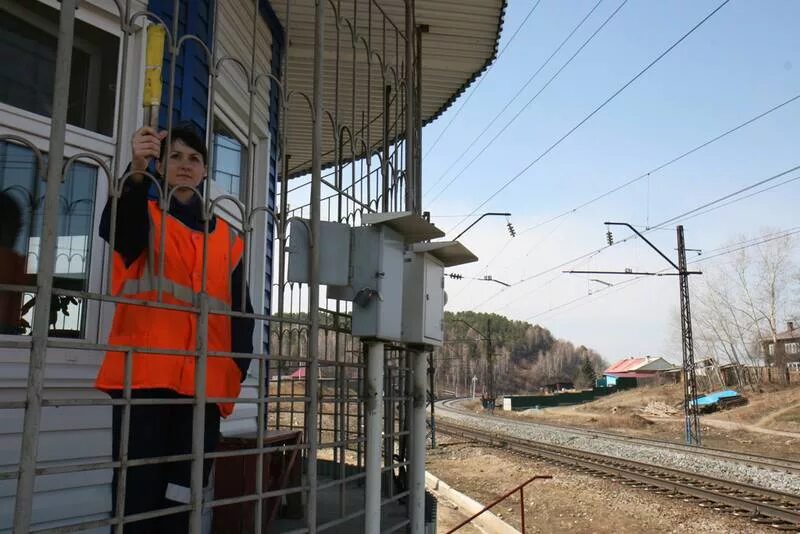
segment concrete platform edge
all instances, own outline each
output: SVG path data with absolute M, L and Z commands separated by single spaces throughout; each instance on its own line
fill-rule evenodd
M 450 487 L 447 483 L 426 471 L 426 488 L 434 493 L 442 496 L 457 505 L 462 512 L 467 516 L 473 515 L 483 509 L 484 505 Z M 486 511 L 471 522 L 484 531 L 501 534 L 521 534 L 520 532 L 509 525 L 490 511 Z

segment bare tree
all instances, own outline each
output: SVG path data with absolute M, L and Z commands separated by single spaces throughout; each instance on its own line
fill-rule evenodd
M 693 296 L 696 303 L 694 317 L 698 346 L 719 361 L 757 365 L 763 362 L 765 355 L 761 347 L 761 340 L 770 339 L 775 342 L 785 320 L 793 316 L 792 299 L 800 285 L 796 260 L 797 253 L 796 242 L 791 236 L 781 236 L 752 247 L 741 247 L 734 253 L 704 267 L 704 275 Z M 785 356 L 777 350 L 773 363 L 785 368 Z M 761 235 L 765 238 L 780 232 L 765 231 Z

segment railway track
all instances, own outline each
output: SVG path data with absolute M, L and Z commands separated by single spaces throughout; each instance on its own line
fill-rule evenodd
M 661 450 L 669 450 L 739 463 L 749 466 L 795 475 L 800 475 L 800 462 L 780 458 L 742 453 L 720 449 L 692 446 L 656 439 L 627 436 L 615 433 L 577 427 L 556 425 L 545 423 L 521 421 L 488 414 L 479 417 L 496 420 L 500 420 L 507 423 L 511 421 L 522 426 L 534 426 L 551 428 L 563 431 L 568 431 L 581 436 L 592 437 L 601 437 L 608 440 L 637 445 L 655 447 Z M 476 416 L 473 412 L 462 409 L 459 404 L 460 399 L 451 399 L 449 400 L 441 401 L 437 407 L 441 411 L 448 411 L 463 415 Z
M 447 434 L 503 448 L 530 457 L 536 458 L 574 470 L 618 481 L 624 484 L 664 495 L 747 518 L 754 523 L 767 524 L 781 530 L 800 531 L 800 496 L 770 490 L 758 487 L 664 467 L 656 466 L 556 445 L 533 442 L 510 436 L 481 430 L 444 421 L 437 421 L 437 431 Z

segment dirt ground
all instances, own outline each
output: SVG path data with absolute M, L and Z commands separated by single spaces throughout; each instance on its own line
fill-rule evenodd
M 682 501 L 627 487 L 621 484 L 567 471 L 504 451 L 455 441 L 441 434 L 436 449 L 428 451 L 427 470 L 461 492 L 483 503 L 488 503 L 535 475 L 553 475 L 553 480 L 536 480 L 525 488 L 526 532 L 543 533 L 685 533 L 760 533 L 775 532 L 771 528 L 754 525 L 743 519 L 708 510 Z M 516 528 L 520 528 L 520 508 L 519 493 L 491 509 L 494 513 Z M 437 531 L 445 533 L 465 517 L 447 501 L 439 500 Z M 470 527 L 457 532 L 470 533 L 479 531 Z
M 552 474 L 553 480 L 536 481 L 525 489 L 526 532 L 555 533 L 732 533 L 759 533 L 776 532 L 771 528 L 754 525 L 745 520 L 612 482 L 563 470 L 500 450 L 452 441 L 440 433 L 437 448 L 429 451 L 426 469 L 456 489 L 482 503 L 487 503 L 536 474 Z M 679 385 L 643 388 L 614 394 L 584 405 L 517 412 L 494 411 L 496 415 L 513 418 L 597 429 L 679 442 L 683 442 L 683 423 L 680 409 L 683 392 Z M 760 391 L 744 391 L 749 405 L 701 417 L 704 446 L 800 460 L 800 386 L 785 389 L 762 387 Z M 467 517 L 452 504 L 442 499 L 438 508 L 438 531 L 444 533 Z M 515 495 L 491 510 L 513 526 L 520 529 L 519 496 Z M 281 416 L 282 424 L 302 424 L 303 402 L 283 402 Z M 296 384 L 294 390 L 281 390 L 280 395 L 304 395 L 302 384 Z M 323 406 L 323 425 L 333 424 L 328 406 Z M 465 534 L 480 533 L 475 527 L 467 526 L 457 532 Z M 477 413 L 483 413 L 476 401 L 469 406 Z M 320 457 L 330 457 L 330 450 L 320 451 Z M 278 395 L 277 388 L 270 387 L 270 395 Z M 793 432 L 798 434 L 770 434 L 766 432 Z M 274 410 L 269 416 L 274 423 Z
M 511 412 L 495 409 L 495 415 L 511 418 L 582 427 L 683 443 L 683 423 L 681 403 L 683 393 L 681 385 L 645 387 L 613 394 L 590 403 L 580 405 Z M 747 405 L 700 417 L 703 446 L 800 460 L 800 386 L 781 387 L 766 385 L 753 392 L 750 388 L 741 392 L 749 400 Z M 464 404 L 477 413 L 482 413 L 478 401 Z

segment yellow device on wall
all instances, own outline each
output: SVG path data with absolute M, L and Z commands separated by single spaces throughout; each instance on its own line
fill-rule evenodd
M 162 83 L 161 78 L 166 32 L 166 28 L 161 24 L 151 24 L 147 29 L 143 100 L 144 116 L 144 124 L 156 128 L 158 124 L 158 117 L 162 94 Z

